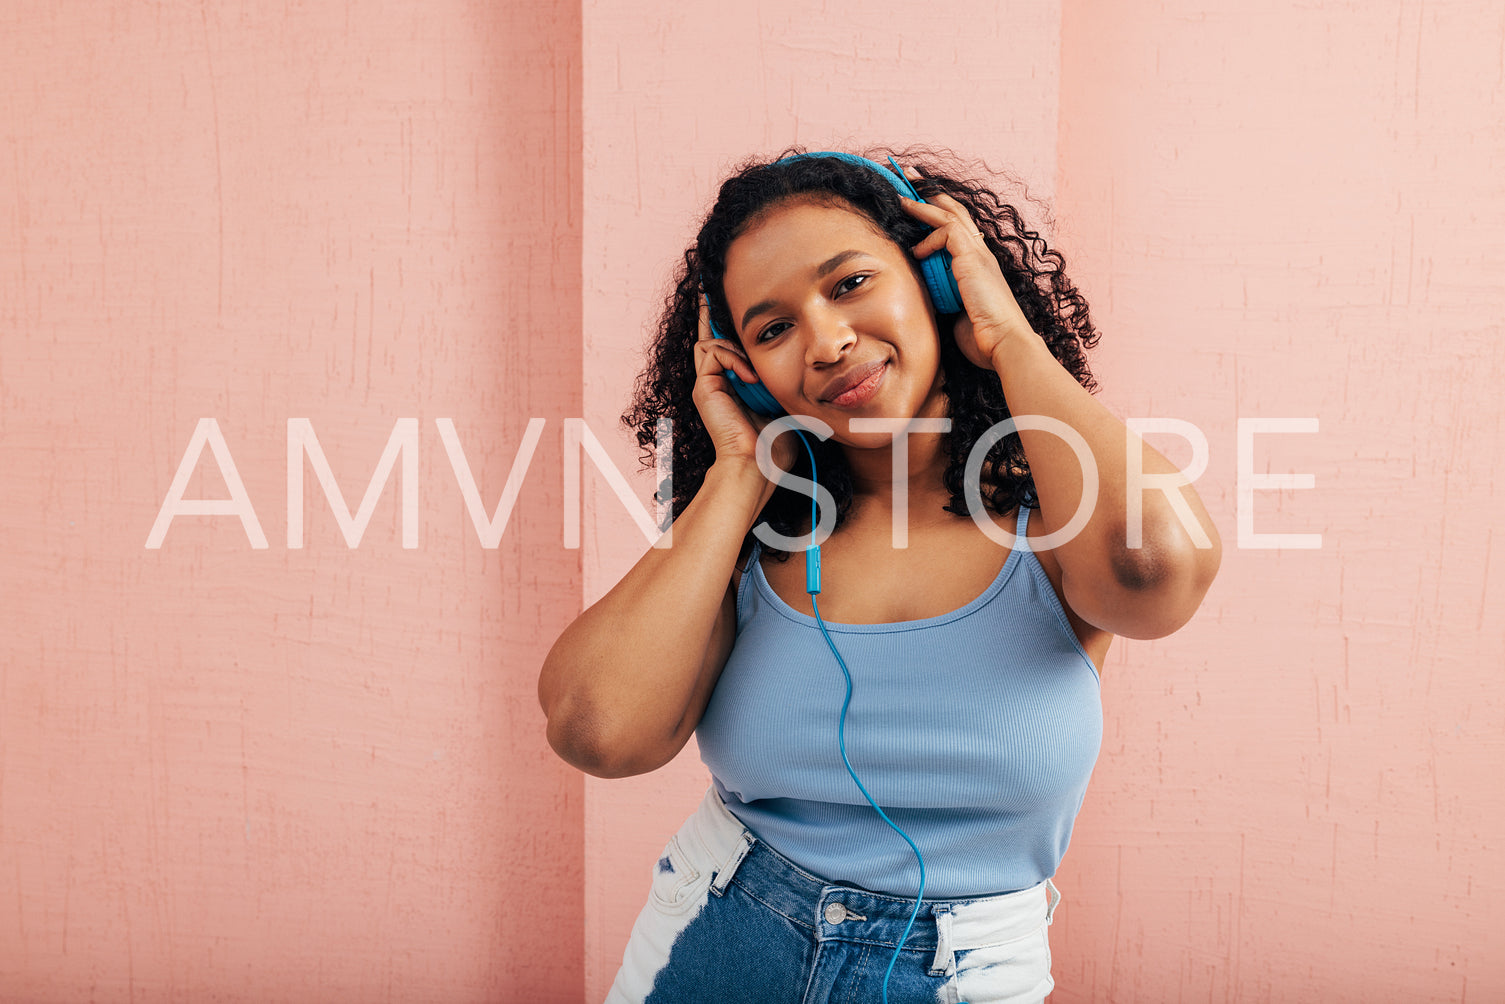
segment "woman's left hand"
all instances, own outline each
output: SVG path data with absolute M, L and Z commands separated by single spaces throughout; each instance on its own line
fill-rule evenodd
M 956 342 L 965 357 L 979 367 L 996 371 L 995 352 L 1003 343 L 1022 335 L 1037 337 L 1022 312 L 998 264 L 966 208 L 948 194 L 937 193 L 927 202 L 918 202 L 901 196 L 901 204 L 914 218 L 936 229 L 910 250 L 918 260 L 945 248 L 952 256 L 952 269 L 963 300 L 964 313 L 957 318 L 954 329 Z M 905 174 L 914 182 L 922 177 L 914 168 L 905 168 Z

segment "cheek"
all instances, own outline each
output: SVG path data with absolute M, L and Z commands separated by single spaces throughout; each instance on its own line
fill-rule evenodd
M 853 320 L 878 332 L 886 332 L 885 338 L 909 339 L 927 330 L 933 323 L 927 299 L 922 295 L 905 294 L 872 299 L 863 305 L 861 315 Z
M 787 343 L 781 343 L 778 347 L 749 357 L 760 379 L 770 391 L 776 395 L 786 395 L 799 386 L 802 364 L 798 357 L 787 349 Z
M 926 330 L 934 328 L 936 315 L 922 282 L 917 277 L 916 284 L 903 295 L 892 299 L 891 308 L 894 320 L 904 324 L 907 331 Z

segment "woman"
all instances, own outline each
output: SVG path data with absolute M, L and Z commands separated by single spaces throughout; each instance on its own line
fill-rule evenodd
M 1001 198 L 932 155 L 908 153 L 884 166 L 852 155 L 790 153 L 771 163 L 750 162 L 725 182 L 680 270 L 626 421 L 651 453 L 662 417 L 673 419 L 672 547 L 650 549 L 624 579 L 566 630 L 548 656 L 538 685 L 552 747 L 567 761 L 602 778 L 648 772 L 671 760 L 695 732 L 714 785 L 661 857 L 608 1001 L 1040 1001 L 1053 987 L 1047 929 L 1059 896 L 1051 880 L 1067 844 L 1102 739 L 1098 676 L 1113 635 L 1153 639 L 1173 632 L 1193 615 L 1220 564 L 1219 537 L 1194 490 L 1178 489 L 1197 526 L 1182 523 L 1164 491 L 1142 490 L 1139 539 L 1130 521 L 1130 449 L 1146 475 L 1177 470 L 1096 401 L 1084 353 L 1098 336 L 1062 262 Z M 802 434 L 769 422 L 779 409 L 799 418 Z M 760 415 L 737 383 L 768 392 Z

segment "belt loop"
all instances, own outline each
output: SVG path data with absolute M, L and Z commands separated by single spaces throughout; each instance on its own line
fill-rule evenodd
M 1054 911 L 1062 896 L 1048 877 L 1045 882 L 1047 888 L 1048 902 L 1046 917 L 1046 922 L 1047 926 L 1052 925 Z
M 950 904 L 935 904 L 932 911 L 935 919 L 937 931 L 937 944 L 936 953 L 932 961 L 929 976 L 950 976 L 954 974 L 954 958 L 951 941 L 952 917 Z
M 743 860 L 754 844 L 755 840 L 750 833 L 744 832 L 740 837 L 736 846 L 727 860 L 719 866 L 711 884 L 711 889 L 718 897 L 723 894 L 726 886 L 730 881 Z

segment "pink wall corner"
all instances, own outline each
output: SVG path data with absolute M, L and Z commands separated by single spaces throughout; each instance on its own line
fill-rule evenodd
M 1059 16 L 1055 4 L 966 2 L 926 8 L 919 21 L 912 6 L 894 3 L 822 10 L 790 2 L 667 8 L 646 14 L 641 4 L 590 2 L 585 9 L 585 380 L 588 423 L 607 439 L 622 471 L 636 469 L 636 446 L 616 420 L 629 398 L 644 339 L 668 288 L 670 274 L 729 166 L 748 155 L 772 155 L 793 142 L 818 150 L 931 142 L 1006 167 L 1028 182 L 1030 196 L 1048 201 L 1054 179 Z M 692 742 L 673 763 L 647 778 L 587 782 L 587 1001 L 601 1001 L 617 969 L 633 920 L 646 899 L 652 863 L 710 783 Z M 595 548 L 586 557 L 587 603 L 603 595 L 639 558 L 649 543 L 604 486 L 595 497 Z M 637 480 L 641 500 L 652 499 L 652 478 Z
M 1497 777 L 1505 712 L 1501 563 L 1492 525 L 1502 506 L 1502 231 L 1505 195 L 1497 180 L 1505 117 L 1500 58 L 1505 22 L 1498 7 L 1321 3 L 1289 8 L 1093 2 L 1066 6 L 1063 18 L 1058 189 L 1061 225 L 1103 337 L 1098 369 L 1105 399 L 1122 415 L 1180 417 L 1205 433 L 1211 461 L 1199 485 L 1224 538 L 1224 564 L 1200 615 L 1176 636 L 1155 642 L 1117 642 L 1104 683 L 1104 751 L 1063 869 L 1067 902 L 1057 936 L 1057 1001 L 1505 1000 L 1505 938 L 1498 923 L 1505 884 L 1496 838 L 1505 818 Z M 1252 526 L 1261 533 L 1321 533 L 1316 550 L 1239 546 L 1238 421 L 1282 417 L 1317 418 L 1317 433 L 1259 435 L 1250 466 L 1256 474 L 1312 473 L 1313 489 L 1252 492 Z M 1161 441 L 1187 460 L 1187 445 L 1163 435 Z
M 0 172 L 0 313 L 3 325 L 0 461 L 7 473 L 0 681 L 0 996 L 4 1001 L 580 1001 L 582 780 L 546 748 L 534 688 L 546 645 L 580 608 L 579 554 L 530 544 L 559 538 L 559 422 L 580 411 L 579 10 L 440 4 L 312 5 L 270 16 L 246 7 L 28 3 L 9 11 Z M 179 515 L 157 549 L 145 543 L 200 418 L 214 417 L 269 546 L 257 550 L 235 516 Z M 436 422 L 450 418 L 489 515 L 530 417 L 547 416 L 550 428 L 498 549 L 479 543 Z M 288 421 L 310 421 L 344 498 L 332 507 L 306 461 L 303 547 L 287 547 Z M 417 482 L 394 470 L 356 547 L 342 534 L 331 509 L 357 509 L 389 436 L 403 417 L 416 417 Z M 226 478 L 206 451 L 183 495 L 226 498 Z M 418 523 L 407 524 L 398 500 L 414 487 Z M 417 548 L 403 548 L 403 526 L 417 526 Z

